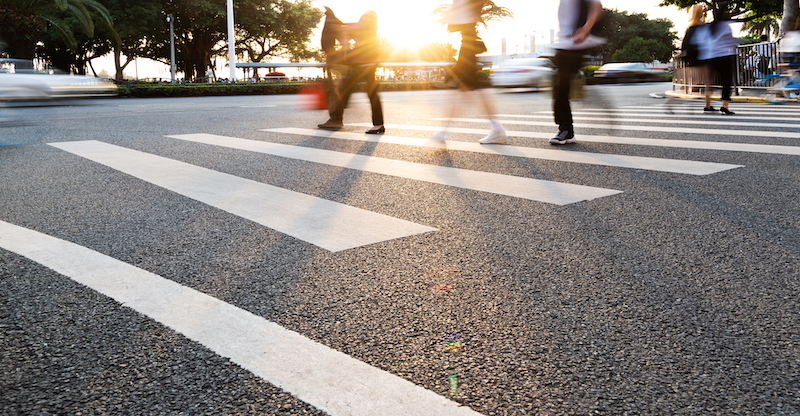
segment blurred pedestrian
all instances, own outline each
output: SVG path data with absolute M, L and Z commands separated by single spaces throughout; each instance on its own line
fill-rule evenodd
M 461 43 L 457 63 L 452 69 L 451 73 L 461 90 L 467 92 L 473 92 L 477 94 L 488 117 L 492 130 L 487 136 L 478 141 L 482 144 L 496 144 L 505 143 L 507 138 L 506 132 L 495 118 L 493 107 L 490 98 L 485 92 L 478 88 L 478 73 L 479 69 L 476 55 L 486 52 L 485 44 L 477 35 L 477 24 L 487 0 L 453 0 L 453 3 L 445 19 L 449 32 L 461 32 Z M 444 142 L 450 122 L 448 119 L 443 129 L 437 132 L 430 138 L 434 141 Z M 454 98 L 450 106 L 450 120 L 454 116 L 457 98 Z
M 373 126 L 365 132 L 369 134 L 380 134 L 385 132 L 381 102 L 378 93 L 378 84 L 375 74 L 380 56 L 379 42 L 377 36 L 377 14 L 373 11 L 367 11 L 360 19 L 358 23 L 342 24 L 343 31 L 346 33 L 344 47 L 344 57 L 342 61 L 347 68 L 345 76 L 336 98 L 329 110 L 330 117 L 328 121 L 318 125 L 319 128 L 337 130 L 343 128 L 343 114 L 351 95 L 362 80 L 366 82 L 367 94 L 371 105 Z M 355 42 L 353 49 L 348 49 L 350 39 Z
M 681 44 L 681 51 L 678 56 L 684 64 L 684 77 L 687 79 L 694 79 L 698 77 L 706 82 L 705 65 L 699 61 L 699 44 L 707 41 L 707 39 L 699 39 L 699 36 L 703 36 L 702 30 L 699 35 L 696 35 L 697 28 L 702 26 L 705 22 L 705 15 L 707 10 L 705 5 L 694 5 L 690 10 L 690 20 Z M 667 99 L 666 105 L 668 113 L 672 113 L 670 105 L 675 97 L 671 96 Z
M 715 74 L 719 76 L 722 89 L 721 94 L 722 105 L 719 111 L 726 116 L 736 114 L 729 110 L 734 66 L 736 62 L 737 42 L 733 35 L 731 27 L 730 12 L 716 7 L 713 11 L 714 19 L 712 23 L 699 27 L 696 31 L 702 31 L 703 36 L 699 37 L 699 62 L 706 64 L 706 84 L 704 113 L 714 113 L 718 111 L 711 106 L 711 99 L 713 79 Z
M 549 141 L 552 145 L 560 145 L 577 142 L 574 135 L 573 120 L 570 103 L 571 84 L 584 62 L 584 56 L 589 48 L 602 44 L 604 40 L 591 31 L 599 22 L 603 12 L 601 0 L 561 0 L 558 8 L 559 28 L 559 42 L 554 59 L 556 70 L 552 84 L 553 90 L 553 102 L 554 120 L 559 129 L 557 135 Z

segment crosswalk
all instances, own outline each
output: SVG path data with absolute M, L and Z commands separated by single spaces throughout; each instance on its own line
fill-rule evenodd
M 134 309 L 225 356 L 264 379 L 331 414 L 369 414 L 468 415 L 477 413 L 406 381 L 280 327 L 261 318 L 173 282 L 79 246 L 0 221 L 0 248 L 28 257 Z M 50 143 L 52 147 L 237 216 L 328 251 L 337 252 L 438 232 L 439 224 L 422 224 L 305 194 L 146 152 L 97 141 L 67 141 Z M 585 109 L 575 112 L 576 128 L 583 130 L 672 133 L 677 137 L 668 139 L 643 137 L 579 134 L 579 142 L 799 156 L 800 146 L 762 143 L 772 138 L 785 141 L 800 138 L 800 108 L 742 105 L 735 110 L 743 117 L 698 116 L 696 107 L 673 107 L 671 115 L 659 107 L 623 107 L 615 109 Z M 630 190 L 597 187 L 490 172 L 442 166 L 199 132 L 165 136 L 177 143 L 237 150 L 379 175 L 392 180 L 417 181 L 542 204 L 561 206 L 617 196 Z M 420 124 L 388 124 L 386 129 L 410 132 L 413 137 L 325 131 L 292 126 L 264 129 L 264 133 L 289 137 L 308 137 L 398 145 L 411 152 L 436 148 L 488 156 L 552 161 L 561 163 L 709 177 L 737 169 L 747 169 L 747 165 L 605 153 L 533 146 L 477 144 L 477 139 L 488 130 L 452 126 L 448 132 L 475 137 L 473 141 L 451 140 L 441 143 L 428 141 L 429 133 L 440 129 L 441 119 L 429 119 Z M 501 115 L 509 137 L 539 140 L 543 142 L 552 136 L 552 116 L 547 113 Z M 454 123 L 488 123 L 485 119 L 467 118 L 450 120 Z M 202 329 L 191 323 L 199 316 L 210 324 Z

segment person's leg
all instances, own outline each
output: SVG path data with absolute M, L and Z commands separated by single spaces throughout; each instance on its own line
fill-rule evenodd
M 384 130 L 383 127 L 384 122 L 383 118 L 382 105 L 378 93 L 379 85 L 375 76 L 375 72 L 377 68 L 373 66 L 365 69 L 366 73 L 365 73 L 367 92 L 371 104 L 373 128 L 369 131 L 375 131 Z
M 713 78 L 714 71 L 711 64 L 707 64 L 702 67 L 704 72 L 705 94 L 704 112 L 709 112 L 716 111 L 711 105 L 711 101 Z
M 554 120 L 559 127 L 559 131 L 556 137 L 549 141 L 553 144 L 563 144 L 575 142 L 573 124 L 573 119 L 569 100 L 572 81 L 582 62 L 583 56 L 582 51 L 577 51 L 557 50 L 555 57 L 555 64 L 557 68 L 553 82 L 553 92 L 554 98 L 553 102 Z
M 734 114 L 728 107 L 730 102 L 733 74 L 733 66 L 735 62 L 733 57 L 726 57 L 719 60 L 718 69 L 721 78 L 722 90 L 721 96 L 722 100 L 722 106 L 720 110 L 723 114 L 730 115 Z
M 475 92 L 478 94 L 489 120 L 492 130 L 489 135 L 479 140 L 479 143 L 484 144 L 496 144 L 505 143 L 507 138 L 506 132 L 496 119 L 492 101 L 488 93 L 478 88 Z

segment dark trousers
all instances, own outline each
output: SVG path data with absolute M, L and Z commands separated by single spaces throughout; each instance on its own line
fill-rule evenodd
M 559 126 L 559 131 L 573 131 L 573 119 L 569 100 L 571 84 L 577 72 L 583 65 L 585 51 L 581 50 L 557 50 L 554 59 L 554 63 L 557 68 L 556 72 L 552 81 L 553 95 L 553 107 L 555 123 Z
M 721 98 L 724 101 L 729 101 L 731 96 L 731 91 L 733 75 L 733 70 L 735 63 L 735 56 L 725 56 L 723 57 L 715 58 L 708 61 L 711 70 L 717 72 L 719 75 L 719 79 L 722 87 Z
M 343 113 L 351 95 L 357 86 L 362 81 L 366 81 L 367 94 L 371 103 L 373 125 L 379 126 L 384 124 L 383 118 L 382 107 L 378 94 L 378 83 L 375 77 L 375 72 L 378 66 L 372 65 L 364 66 L 350 66 L 341 86 L 339 92 L 339 98 L 334 105 L 330 106 L 330 120 L 343 121 Z

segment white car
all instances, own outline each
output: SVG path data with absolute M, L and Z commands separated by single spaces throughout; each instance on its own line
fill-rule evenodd
M 518 87 L 541 88 L 550 86 L 551 79 L 555 71 L 555 68 L 551 60 L 547 58 L 523 58 L 506 60 L 496 67 L 492 68 L 490 78 L 492 85 L 496 87 Z
M 117 91 L 115 84 L 109 80 L 86 76 L 45 73 L 27 69 L 20 69 L 18 60 L 5 59 L 0 61 L 0 101 L 46 100 L 50 99 L 69 98 L 115 95 Z

